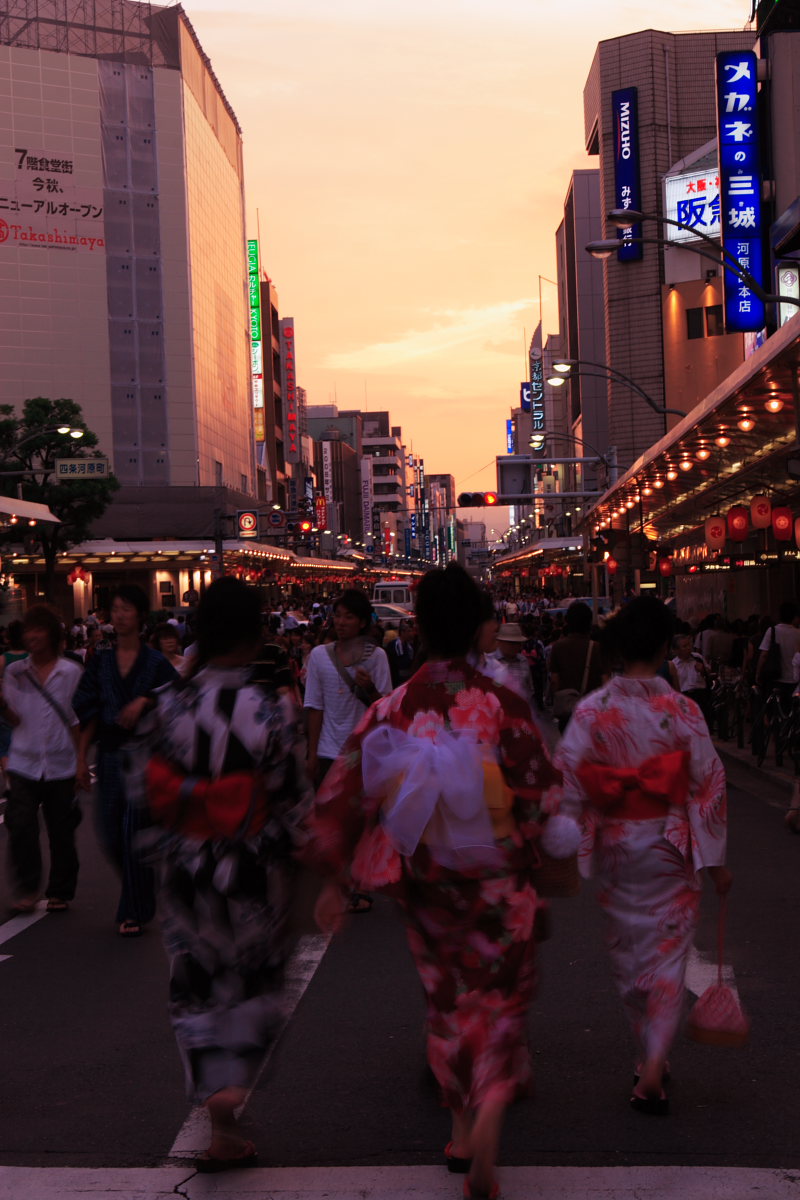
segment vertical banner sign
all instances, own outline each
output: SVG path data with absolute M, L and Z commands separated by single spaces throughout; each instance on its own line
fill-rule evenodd
M 322 442 L 321 447 L 322 453 L 323 495 L 328 502 L 333 503 L 334 499 L 333 470 L 333 464 L 332 443 L 328 442 Z
M 509 418 L 506 423 L 507 429 L 507 453 L 510 455 L 514 453 L 515 439 L 515 435 L 514 422 L 513 418 Z
M 542 352 L 541 348 L 535 346 L 531 351 L 530 361 L 531 373 L 531 380 L 529 385 L 529 405 L 527 409 L 523 407 L 523 411 L 532 411 L 534 405 L 543 403 L 544 395 L 544 372 Z
M 418 521 L 417 514 L 414 512 L 411 516 L 410 534 L 413 539 L 417 539 L 418 529 Z
M 532 384 L 528 382 L 524 382 L 520 384 L 520 406 L 523 412 L 531 412 L 531 394 Z
M 637 89 L 633 87 L 612 92 L 612 104 L 614 151 L 615 208 L 638 210 L 642 209 L 638 133 Z M 623 243 L 618 251 L 618 261 L 623 262 L 641 260 L 643 256 L 643 243 L 632 240 L 642 236 L 641 224 L 618 230 L 618 237 Z
M 286 318 L 279 322 L 280 334 L 281 380 L 282 387 L 283 413 L 284 453 L 286 463 L 296 464 L 300 459 L 300 446 L 297 401 L 297 384 L 295 354 L 294 318 Z
M 411 541 L 412 537 L 411 530 L 407 525 L 404 530 L 404 556 L 407 563 L 411 557 Z
M 753 51 L 727 51 L 716 55 L 716 69 L 722 240 L 723 249 L 762 287 L 764 282 L 762 240 L 761 184 L 757 98 L 757 57 Z M 765 325 L 765 304 L 732 270 L 724 269 L 726 332 L 757 332 Z
M 361 502 L 362 534 L 365 545 L 370 542 L 372 530 L 372 459 L 368 455 L 361 458 L 361 489 L 360 494 Z
M 326 497 L 317 497 L 315 501 L 315 516 L 317 528 L 321 531 L 328 529 L 328 503 Z
M 264 394 L 263 357 L 263 345 L 259 256 L 258 240 L 248 240 L 247 246 L 248 254 L 249 303 L 250 313 L 251 359 L 251 367 L 255 438 L 257 443 L 262 443 L 266 440 Z

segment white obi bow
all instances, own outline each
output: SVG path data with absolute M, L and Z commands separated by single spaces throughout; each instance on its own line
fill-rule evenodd
M 455 734 L 441 730 L 434 739 L 416 737 L 394 727 L 381 726 L 369 733 L 362 742 L 362 769 L 365 791 L 372 796 L 385 796 L 381 819 L 386 834 L 395 849 L 403 856 L 412 856 L 424 834 L 433 859 L 449 869 L 499 865 L 503 858 L 496 846 L 491 822 L 484 796 L 484 778 L 481 750 L 470 733 Z

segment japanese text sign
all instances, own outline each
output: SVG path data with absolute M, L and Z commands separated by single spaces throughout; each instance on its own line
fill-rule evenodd
M 109 458 L 98 457 L 85 459 L 71 458 L 57 458 L 54 463 L 55 475 L 58 480 L 83 479 L 107 479 L 109 475 Z
M 633 87 L 612 91 L 615 198 L 615 208 L 641 210 L 642 206 L 641 194 L 638 131 L 637 88 Z M 618 231 L 618 237 L 623 243 L 617 253 L 620 262 L 639 260 L 644 256 L 642 242 L 633 240 L 642 237 L 640 224 Z
M 763 286 L 761 186 L 758 118 L 757 57 L 753 51 L 726 51 L 717 55 L 717 108 L 720 163 L 720 199 L 723 248 L 756 283 Z M 727 268 L 724 273 L 726 329 L 730 332 L 756 332 L 765 324 L 765 305 L 746 283 Z

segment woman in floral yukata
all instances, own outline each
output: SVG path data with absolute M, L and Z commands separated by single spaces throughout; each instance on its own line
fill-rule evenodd
M 529 878 L 547 814 L 558 807 L 561 783 L 542 745 L 527 703 L 470 666 L 466 657 L 483 616 L 478 588 L 459 566 L 428 572 L 418 586 L 416 616 L 428 659 L 407 683 L 373 705 L 352 735 L 316 797 L 307 858 L 332 876 L 320 895 L 316 916 L 323 930 L 338 927 L 350 886 L 367 889 L 394 884 L 406 918 L 408 939 L 427 999 L 428 1058 L 452 1117 L 452 1139 L 444 1151 L 449 1169 L 467 1174 L 464 1196 L 498 1196 L 495 1163 L 505 1108 L 531 1084 L 531 1070 L 526 1039 L 526 1017 L 534 986 L 534 920 L 539 900 Z
M 699 872 L 705 869 L 720 896 L 730 890 L 732 876 L 726 865 L 726 790 L 724 769 L 712 745 L 702 712 L 694 701 L 676 692 L 657 672 L 665 659 L 673 624 L 667 608 L 653 596 L 634 600 L 605 628 L 624 665 L 623 674 L 580 701 L 555 756 L 564 776 L 564 811 L 579 817 L 584 831 L 580 859 L 582 873 L 599 876 L 598 901 L 607 916 L 609 945 L 617 984 L 642 1057 L 636 1067 L 631 1106 L 639 1112 L 666 1116 L 669 1104 L 662 1084 L 669 1076 L 667 1057 L 681 1018 L 686 964 L 698 921 L 701 891 Z

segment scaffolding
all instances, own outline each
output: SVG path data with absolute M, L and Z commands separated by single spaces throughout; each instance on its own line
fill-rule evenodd
M 152 4 L 145 0 L 0 0 L 0 44 L 5 45 L 151 66 L 180 69 L 180 56 L 177 24 L 179 7 L 175 4 Z

